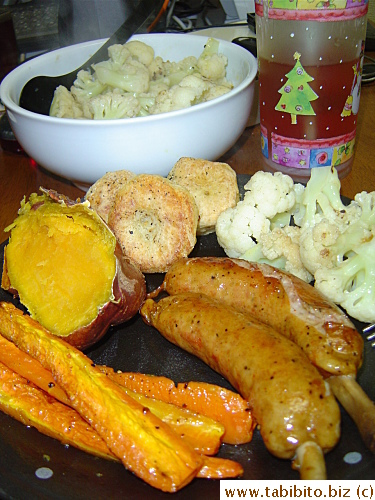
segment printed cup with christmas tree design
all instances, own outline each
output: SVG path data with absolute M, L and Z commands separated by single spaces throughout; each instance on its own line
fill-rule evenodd
M 350 172 L 353 159 L 356 128 L 360 98 L 361 80 L 366 32 L 367 2 L 363 0 L 356 2 L 345 0 L 312 1 L 302 0 L 256 0 L 257 41 L 259 73 L 259 93 L 262 147 L 265 169 L 287 173 L 300 182 L 307 181 L 313 168 L 329 164 L 335 166 L 341 178 Z

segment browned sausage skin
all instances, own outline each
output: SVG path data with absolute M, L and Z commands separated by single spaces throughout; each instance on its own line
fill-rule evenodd
M 271 328 L 255 320 L 251 321 L 249 317 L 204 295 L 189 293 L 176 296 L 169 296 L 157 302 L 147 298 L 141 309 L 142 316 L 147 323 L 153 326 L 168 340 L 200 358 L 212 368 L 221 374 L 249 401 L 267 449 L 276 456 L 282 458 L 293 458 L 298 447 L 306 442 L 315 442 L 324 451 L 328 451 L 337 443 L 340 433 L 340 413 L 339 408 L 328 386 L 321 375 L 298 346 Z
M 240 259 L 205 257 L 180 260 L 172 266 L 165 276 L 164 287 L 169 294 L 174 295 L 185 292 L 201 292 L 254 317 L 271 326 L 276 330 L 289 338 L 303 349 L 311 361 L 325 375 L 355 375 L 362 362 L 363 339 L 345 314 L 336 306 L 324 298 L 314 287 L 291 275 L 265 264 L 251 263 Z

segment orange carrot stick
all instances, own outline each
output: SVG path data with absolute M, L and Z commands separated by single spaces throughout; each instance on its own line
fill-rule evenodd
M 175 491 L 185 485 L 196 475 L 200 477 L 234 477 L 242 472 L 242 467 L 213 457 L 208 460 L 203 456 L 196 454 L 190 446 L 184 446 L 178 436 L 171 431 L 162 421 L 150 414 L 142 404 L 137 403 L 126 395 L 117 384 L 103 376 L 83 353 L 56 338 L 29 317 L 8 303 L 0 302 L 0 318 L 1 332 L 5 337 L 42 364 L 47 371 L 51 371 L 66 392 L 76 411 L 84 416 L 103 439 L 114 454 L 127 466 L 129 461 L 135 460 L 136 469 L 130 466 L 131 470 L 154 486 L 165 491 Z M 156 472 L 156 467 L 162 471 L 162 475 L 147 475 L 150 469 L 146 465 L 150 461 L 154 464 L 152 470 Z M 138 446 L 128 446 L 132 440 L 137 441 Z M 128 414 L 133 416 L 138 413 L 137 418 L 128 419 Z M 158 448 L 168 453 L 158 454 Z M 29 415 L 23 415 L 26 422 Z M 178 468 L 174 467 L 179 462 Z
M 68 398 L 63 390 L 54 380 L 51 373 L 47 370 L 36 360 L 26 353 L 21 350 L 11 342 L 0 335 L 0 361 L 10 369 L 33 383 L 38 387 L 64 404 L 70 405 Z
M 243 475 L 243 469 L 241 465 L 237 462 L 228 459 L 217 457 L 204 456 L 203 465 L 197 475 L 198 478 L 215 479 L 236 478 Z
M 86 421 L 73 409 L 52 398 L 39 388 L 0 362 L 0 410 L 26 425 L 33 426 L 40 432 L 59 441 L 63 444 L 67 444 L 99 457 L 115 461 L 120 461 L 108 448 L 104 441 Z M 218 479 L 237 477 L 243 474 L 243 469 L 241 465 L 231 460 L 213 457 L 203 457 L 203 466 L 197 473 L 197 478 Z
M 52 373 L 55 379 L 65 391 L 73 407 L 84 419 L 88 421 L 126 468 L 152 486 L 166 492 L 173 492 L 179 490 L 194 478 L 203 465 L 203 458 L 188 445 L 166 424 L 129 396 L 116 384 L 94 367 L 92 361 L 80 351 L 49 332 L 29 316 L 24 314 L 10 303 L 0 301 L 0 322 L 1 334 L 36 359 L 48 370 Z
M 210 418 L 169 403 L 137 393 L 123 386 L 123 390 L 131 397 L 148 409 L 166 423 L 197 451 L 202 454 L 212 455 L 217 453 L 222 442 L 222 437 L 225 431 L 224 426 Z M 0 361 L 9 368 L 26 379 L 31 381 L 38 387 L 66 405 L 72 406 L 64 391 L 54 380 L 51 373 L 42 366 L 40 362 L 22 351 L 11 342 L 0 335 Z
M 236 393 L 213 384 L 198 382 L 180 383 L 176 386 L 174 382 L 166 377 L 127 372 L 116 372 L 111 368 L 103 366 L 97 367 L 113 380 L 136 392 L 182 407 L 187 408 L 195 412 L 209 417 L 223 424 L 226 429 L 222 441 L 231 444 L 243 444 L 251 441 L 255 425 L 250 408 L 249 403 Z
M 75 447 L 91 454 L 107 459 L 118 460 L 109 449 L 103 440 L 81 416 L 73 409 L 59 402 L 18 374 L 0 362 L 0 410 L 26 425 L 33 426 L 40 432 L 61 442 Z
M 192 411 L 210 418 L 224 425 L 225 431 L 221 441 L 231 444 L 239 444 L 251 441 L 255 425 L 248 403 L 240 395 L 216 385 L 199 382 L 180 383 L 176 386 L 173 381 L 165 377 L 126 372 L 116 372 L 111 368 L 103 366 L 97 367 L 118 383 L 133 391 Z M 70 405 L 69 401 L 64 391 L 54 380 L 51 373 L 47 370 L 36 360 L 22 351 L 11 342 L 0 335 L 0 361 L 20 375 L 29 380 L 62 403 Z
M 98 457 L 119 462 L 119 460 L 108 448 L 103 440 L 87 422 L 73 409 L 61 403 L 49 396 L 39 388 L 0 362 L 0 410 L 24 424 L 34 427 L 40 432 L 52 438 L 59 440 L 62 444 L 72 446 Z M 218 479 L 237 477 L 243 474 L 243 469 L 241 465 L 228 459 L 212 457 L 203 457 L 203 466 L 197 473 L 197 478 Z

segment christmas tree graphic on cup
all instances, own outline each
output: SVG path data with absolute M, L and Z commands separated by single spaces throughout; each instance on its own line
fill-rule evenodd
M 312 108 L 311 101 L 315 100 L 319 97 L 310 87 L 309 82 L 314 80 L 305 70 L 300 62 L 301 53 L 295 52 L 293 56 L 296 62 L 292 70 L 284 76 L 287 76 L 287 81 L 278 91 L 281 95 L 281 97 L 275 108 L 278 111 L 289 113 L 291 116 L 291 124 L 297 124 L 297 115 L 315 115 L 314 109 Z

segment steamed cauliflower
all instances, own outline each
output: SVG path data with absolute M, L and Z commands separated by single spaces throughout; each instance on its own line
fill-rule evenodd
M 137 94 L 138 93 L 147 92 L 149 85 L 149 73 L 146 67 L 141 63 L 139 61 L 128 58 L 123 65 L 119 69 L 115 70 L 105 63 L 99 63 L 93 66 L 96 77 L 100 83 L 114 89 L 120 89 L 126 92 Z
M 155 56 L 153 48 L 138 40 L 130 40 L 125 45 L 115 44 L 108 48 L 109 59 L 92 66 L 92 71 L 80 71 L 70 91 L 63 87 L 56 88 L 49 115 L 64 118 L 109 119 L 130 118 L 168 112 L 189 107 L 218 97 L 228 92 L 234 86 L 226 78 L 227 58 L 219 53 L 219 42 L 213 39 L 209 39 L 199 58 L 189 56 L 177 62 L 165 61 L 159 56 Z
M 265 263 L 286 271 L 294 275 L 307 282 L 311 282 L 313 276 L 304 266 L 301 259 L 299 249 L 300 228 L 296 226 L 287 226 L 283 227 L 277 227 L 266 233 L 261 234 L 257 244 L 240 257 L 246 260 Z
M 128 44 L 113 44 L 108 49 L 108 54 L 109 58 L 107 61 L 103 61 L 102 64 L 106 64 L 113 69 L 116 70 L 122 67 L 126 60 L 130 58 L 131 55 Z
M 219 218 L 222 222 L 216 226 L 218 241 L 228 256 L 241 258 L 251 261 L 266 263 L 289 272 L 307 282 L 314 281 L 314 286 L 330 300 L 341 306 L 354 318 L 364 322 L 375 323 L 375 192 L 363 192 L 356 195 L 351 203 L 344 205 L 341 199 L 340 192 L 341 185 L 335 168 L 327 167 L 314 168 L 306 187 L 293 183 L 292 179 L 281 173 L 272 174 L 265 172 L 257 172 L 246 185 L 244 198 L 230 211 L 223 212 Z
M 341 184 L 336 170 L 328 167 L 313 170 L 309 181 L 303 194 L 302 203 L 304 207 L 304 215 L 299 223 L 301 227 L 300 252 L 302 261 L 307 269 L 313 274 L 320 268 L 329 269 L 335 266 L 341 258 L 336 243 L 338 239 L 361 215 L 362 210 L 358 202 L 354 201 L 347 207 L 341 201 L 340 190 Z
M 297 193 L 292 179 L 288 176 L 278 172 L 274 174 L 260 171 L 253 175 L 248 183 L 244 186 L 245 192 L 243 200 L 239 202 L 235 208 L 227 210 L 220 215 L 216 227 L 216 231 L 218 242 L 228 256 L 241 258 L 251 261 L 264 262 L 292 273 L 309 282 L 312 277 L 301 261 L 299 253 L 299 244 L 300 228 L 289 226 L 291 217 L 303 190 L 299 187 Z
M 218 242 L 228 256 L 233 258 L 237 258 L 244 254 L 257 243 L 257 241 L 262 233 L 268 233 L 270 229 L 270 222 L 266 217 L 257 207 L 250 205 L 244 200 L 238 202 L 234 208 L 228 208 L 219 215 L 215 228 Z
M 189 75 L 184 77 L 179 84 L 173 86 L 167 90 L 160 93 L 155 99 L 155 105 L 150 108 L 150 114 L 157 114 L 189 107 L 200 101 L 202 95 L 209 87 L 207 82 L 195 75 Z
M 88 107 L 93 119 L 105 119 L 136 117 L 139 114 L 141 106 L 138 100 L 130 94 L 124 94 L 118 93 L 114 92 L 109 92 L 103 95 L 97 96 L 90 100 Z
M 267 172 L 258 172 L 253 175 L 244 187 L 246 193 L 245 198 L 250 199 L 253 204 L 259 208 L 259 209 L 267 218 L 272 219 L 276 214 L 288 212 L 294 207 L 296 200 L 296 195 L 294 189 L 294 183 L 292 178 L 280 172 L 271 173 Z
M 73 96 L 65 87 L 60 85 L 55 91 L 55 95 L 56 99 L 53 100 L 51 107 L 51 113 L 55 116 L 61 118 L 82 118 L 84 114 L 82 107 L 76 101 Z
M 129 40 L 124 46 L 129 50 L 130 54 L 136 58 L 140 63 L 147 67 L 151 64 L 154 58 L 154 49 L 150 46 L 140 41 L 134 40 Z
M 319 268 L 315 274 L 315 285 L 327 298 L 343 307 L 352 317 L 364 322 L 375 323 L 375 263 L 374 259 L 375 251 L 375 227 L 373 227 L 370 235 L 360 243 L 353 247 L 348 258 L 343 260 L 337 265 L 329 269 Z
M 219 97 L 227 93 L 232 87 L 231 85 L 226 84 L 222 84 L 220 85 L 211 85 L 207 92 L 205 92 L 203 101 L 204 100 L 206 102 Z
M 98 79 L 94 78 L 90 72 L 86 70 L 80 70 L 77 75 L 77 79 L 75 80 L 74 85 L 71 90 L 72 96 L 79 102 L 80 100 L 89 99 L 102 93 L 107 89 L 106 85 L 101 83 Z
M 317 269 L 314 275 L 316 287 L 331 300 L 341 306 L 353 317 L 364 322 L 375 323 L 375 196 L 375 192 L 363 192 L 357 194 L 348 207 L 348 214 L 353 216 L 343 227 L 339 217 L 338 226 L 341 232 L 330 248 L 335 257 L 335 264 L 330 267 L 321 267 Z
M 332 268 L 335 264 L 336 256 L 332 249 L 332 247 L 341 233 L 339 227 L 326 219 L 322 219 L 313 226 L 309 226 L 302 231 L 301 232 L 299 244 L 300 246 L 300 258 L 306 268 L 313 275 L 320 268 Z
M 198 74 L 193 74 L 184 77 L 178 84 L 174 85 L 170 88 L 163 90 L 156 96 L 154 105 L 149 110 L 150 114 L 158 114 L 190 107 L 198 103 L 207 101 L 224 94 L 229 91 L 228 87 L 220 86 L 216 86 Z

